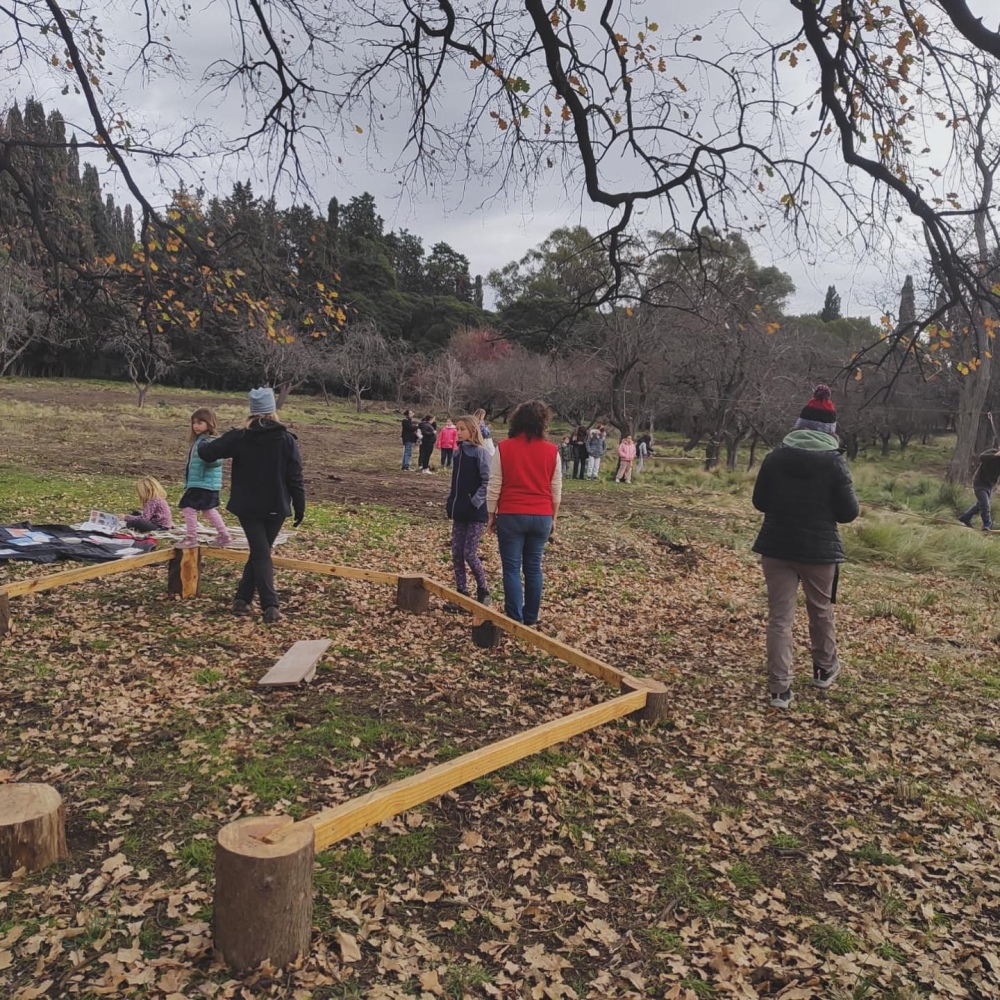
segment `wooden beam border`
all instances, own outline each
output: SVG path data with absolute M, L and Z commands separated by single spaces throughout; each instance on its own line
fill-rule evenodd
M 294 829 L 307 825 L 315 829 L 315 850 L 320 851 L 360 831 L 483 776 L 600 725 L 640 711 L 645 707 L 647 694 L 644 690 L 636 690 L 533 728 L 395 782 L 275 832 L 276 840 Z
M 16 581 L 0 587 L 0 593 L 8 597 L 21 596 L 53 589 L 96 578 L 128 572 L 132 570 L 170 561 L 174 555 L 174 548 L 156 550 L 140 555 L 78 568 L 35 578 Z
M 396 585 L 400 574 L 320 562 L 279 557 L 272 557 L 273 565 L 277 568 L 286 569 L 375 583 Z M 210 559 L 234 562 L 246 562 L 247 551 L 209 547 L 203 549 L 203 555 Z

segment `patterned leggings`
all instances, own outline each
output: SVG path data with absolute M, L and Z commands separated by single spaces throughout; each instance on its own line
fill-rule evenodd
M 473 522 L 453 521 L 451 547 L 454 573 L 458 592 L 468 593 L 468 584 L 465 564 L 468 563 L 478 587 L 482 590 L 488 589 L 483 565 L 478 554 L 478 547 L 486 526 L 483 522 Z

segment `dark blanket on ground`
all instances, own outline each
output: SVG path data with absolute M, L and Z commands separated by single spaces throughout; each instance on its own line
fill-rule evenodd
M 79 531 L 67 525 L 48 524 L 34 525 L 29 522 L 0 526 L 0 560 L 23 560 L 41 563 L 50 563 L 63 559 L 91 562 L 100 562 L 118 559 L 126 549 L 133 555 L 136 548 L 146 553 L 156 547 L 156 540 L 149 538 L 134 538 L 130 535 L 103 535 L 89 531 Z

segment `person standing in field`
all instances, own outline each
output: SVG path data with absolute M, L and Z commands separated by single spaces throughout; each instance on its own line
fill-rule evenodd
M 573 445 L 569 435 L 565 435 L 558 447 L 561 464 L 561 473 L 564 478 L 570 474 L 573 457 Z
M 466 566 L 471 570 L 477 586 L 476 600 L 485 605 L 492 604 L 484 568 L 478 553 L 480 542 L 488 520 L 486 499 L 490 475 L 491 458 L 484 447 L 478 420 L 471 416 L 460 416 L 456 423 L 458 446 L 455 451 L 450 490 L 446 503 L 446 512 L 452 523 L 451 548 L 456 588 L 462 594 L 469 595 Z
M 651 435 L 645 432 L 636 442 L 636 458 L 635 473 L 641 473 L 643 469 L 645 459 L 652 453 Z
M 601 425 L 591 430 L 586 442 L 587 461 L 586 478 L 592 480 L 598 480 L 601 460 L 606 450 L 606 437 Z
M 572 479 L 585 479 L 586 468 L 588 460 L 588 452 L 587 447 L 588 433 L 586 427 L 579 425 L 574 433 L 572 441 L 573 449 L 573 464 Z
M 294 511 L 294 526 L 300 526 L 304 516 L 306 503 L 301 456 L 296 438 L 276 417 L 276 401 L 271 387 L 252 389 L 249 394 L 249 415 L 243 427 L 231 430 L 221 437 L 198 443 L 198 455 L 206 462 L 232 458 L 231 491 L 227 509 L 238 517 L 251 549 L 232 605 L 233 614 L 249 615 L 255 592 L 259 598 L 265 623 L 274 623 L 282 618 L 274 582 L 272 548 L 285 519 Z
M 491 430 L 486 421 L 486 412 L 484 408 L 478 408 L 472 415 L 479 425 L 482 441 L 482 445 L 491 457 L 495 450 L 495 443 L 492 437 Z
M 418 442 L 418 429 L 410 409 L 406 409 L 403 414 L 401 436 L 403 450 L 402 459 L 402 471 L 410 471 L 413 446 Z
M 765 517 L 752 551 L 759 553 L 768 596 L 769 616 L 766 637 L 766 649 L 770 705 L 784 710 L 792 701 L 793 622 L 798 584 L 802 585 L 808 614 L 814 686 L 824 690 L 833 684 L 841 670 L 836 641 L 834 608 L 840 564 L 845 556 L 837 525 L 853 521 L 859 515 L 859 505 L 849 471 L 836 438 L 836 414 L 828 386 L 818 385 L 792 430 L 763 461 L 754 486 L 752 503 Z
M 452 468 L 453 454 L 458 442 L 458 435 L 456 425 L 449 415 L 444 426 L 438 434 L 437 446 L 440 450 L 440 468 Z
M 505 615 L 532 627 L 537 623 L 543 587 L 542 559 L 546 543 L 554 533 L 561 498 L 562 478 L 557 447 L 545 439 L 552 412 L 540 399 L 519 404 L 510 417 L 508 439 L 499 443 L 491 465 L 487 495 L 488 529 L 496 532 L 503 571 L 504 603 Z
M 211 545 L 223 547 L 230 545 L 231 537 L 218 510 L 222 485 L 223 469 L 222 460 L 209 462 L 202 459 L 198 451 L 199 444 L 217 438 L 217 420 L 213 410 L 204 407 L 194 410 L 190 419 L 191 426 L 188 457 L 185 470 L 185 490 L 178 504 L 185 521 L 185 537 L 178 543 L 178 547 L 194 547 L 198 545 L 198 513 L 202 512 L 216 530 L 216 536 Z
M 418 464 L 421 472 L 431 474 L 430 464 L 437 435 L 436 421 L 432 414 L 426 414 L 418 426 L 419 440 Z
M 620 461 L 620 465 L 614 481 L 618 482 L 631 483 L 633 464 L 636 454 L 636 446 L 630 435 L 626 435 L 620 442 L 618 449 L 618 456 Z
M 996 451 L 991 450 L 981 453 L 973 479 L 973 488 L 976 501 L 959 519 L 966 527 L 971 527 L 972 518 L 978 513 L 981 517 L 983 531 L 988 532 L 992 530 L 991 495 L 1000 477 L 1000 450 Z

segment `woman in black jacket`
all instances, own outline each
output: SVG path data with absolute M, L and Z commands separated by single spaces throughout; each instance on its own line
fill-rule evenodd
M 419 425 L 420 437 L 418 460 L 420 471 L 427 473 L 431 473 L 430 464 L 437 435 L 436 421 L 432 415 L 428 414 L 421 421 Z
M 250 550 L 232 607 L 234 614 L 249 614 L 255 591 L 259 597 L 265 623 L 274 623 L 282 618 L 274 585 L 272 547 L 286 517 L 294 511 L 294 526 L 298 526 L 304 517 L 305 499 L 301 457 L 296 438 L 276 417 L 274 390 L 265 387 L 251 390 L 249 397 L 250 414 L 243 428 L 230 430 L 224 436 L 198 444 L 198 455 L 205 461 L 232 458 L 231 489 L 227 509 L 237 517 L 245 533 Z
M 466 570 L 467 563 L 477 583 L 476 599 L 486 605 L 491 604 L 491 597 L 478 551 L 488 517 L 486 497 L 490 474 L 491 459 L 483 443 L 479 422 L 474 417 L 462 416 L 455 421 L 458 434 L 458 444 L 455 450 L 452 471 L 451 487 L 446 503 L 447 516 L 453 520 L 451 546 L 456 588 L 462 594 L 469 594 Z
M 769 611 L 766 645 L 771 706 L 786 709 L 792 700 L 792 629 L 798 584 L 802 584 L 809 620 L 814 686 L 823 689 L 831 687 L 841 668 L 837 652 L 834 609 L 839 565 L 845 558 L 837 524 L 851 522 L 860 514 L 849 470 L 837 444 L 835 412 L 828 387 L 820 384 L 782 444 L 765 457 L 755 482 L 752 504 L 766 516 L 752 550 L 759 553 L 768 593 Z

